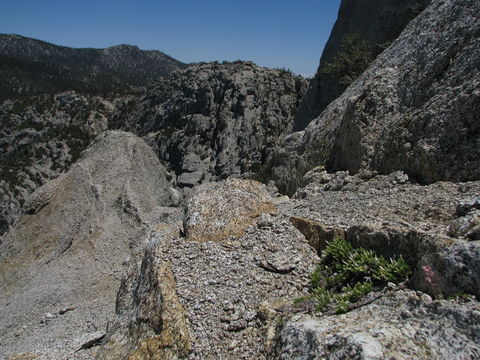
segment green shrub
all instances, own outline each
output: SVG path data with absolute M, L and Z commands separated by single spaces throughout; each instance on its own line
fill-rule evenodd
M 298 299 L 296 303 L 307 300 L 314 300 L 316 310 L 321 311 L 330 304 L 335 305 L 335 312 L 340 313 L 348 311 L 351 305 L 367 294 L 373 291 L 375 287 L 384 286 L 389 282 L 398 283 L 407 279 L 411 272 L 410 268 L 403 258 L 393 259 L 387 259 L 371 250 L 361 248 L 355 249 L 345 240 L 341 238 L 334 238 L 327 246 L 323 252 L 321 261 L 311 276 L 311 294 Z
M 348 34 L 343 38 L 339 49 L 336 54 L 332 57 L 330 61 L 325 64 L 322 69 L 322 73 L 328 74 L 338 81 L 341 85 L 348 86 L 366 70 L 375 57 L 371 44 L 366 40 L 362 38 L 357 34 L 353 33 L 354 34 Z

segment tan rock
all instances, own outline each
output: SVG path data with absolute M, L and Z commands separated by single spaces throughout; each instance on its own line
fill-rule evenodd
M 290 221 L 305 237 L 308 241 L 311 246 L 316 249 L 318 253 L 325 249 L 327 243 L 332 240 L 336 237 L 345 238 L 345 231 L 339 228 L 336 228 L 325 225 L 317 221 L 301 217 L 294 216 L 290 217 Z
M 163 301 L 161 312 L 161 319 L 162 329 L 159 335 L 139 340 L 137 347 L 128 358 L 128 360 L 160 360 L 186 357 L 191 350 L 191 341 L 188 326 L 183 307 L 180 303 L 176 291 L 176 283 L 172 272 L 170 263 L 165 262 L 161 265 L 157 275 L 159 288 Z
M 117 296 L 117 316 L 107 335 L 105 343 L 98 355 L 97 359 L 121 359 L 136 360 L 145 359 L 152 360 L 185 358 L 192 349 L 189 327 L 184 308 L 179 301 L 176 289 L 176 283 L 172 270 L 171 262 L 160 259 L 160 255 L 170 249 L 172 239 L 179 234 L 175 227 L 165 224 L 159 224 L 154 227 L 144 254 L 141 261 L 131 260 L 132 267 L 123 281 Z
M 22 353 L 13 355 L 8 358 L 8 360 L 33 360 L 38 358 L 40 356 L 31 352 L 25 352 L 27 353 Z
M 185 227 L 187 240 L 203 242 L 209 241 L 220 242 L 228 242 L 229 236 L 237 237 L 243 235 L 246 228 L 253 224 L 257 216 L 263 213 L 276 213 L 276 208 L 271 197 L 263 184 L 253 180 L 227 179 L 226 181 L 206 184 L 198 188 L 185 205 L 186 220 Z

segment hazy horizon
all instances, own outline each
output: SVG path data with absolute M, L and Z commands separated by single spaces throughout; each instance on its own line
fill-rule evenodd
M 239 60 L 252 61 L 260 66 L 286 68 L 304 76 L 313 76 L 318 66 L 320 56 L 337 16 L 340 0 L 318 2 L 310 0 L 301 0 L 296 2 L 264 0 L 261 4 L 250 0 L 228 4 L 219 0 L 211 0 L 200 3 L 189 0 L 175 3 L 149 0 L 132 3 L 128 1 L 112 1 L 72 3 L 57 0 L 33 1 L 5 0 L 0 18 L 0 33 L 16 34 L 63 46 L 78 48 L 103 48 L 124 44 L 134 45 L 144 50 L 159 50 L 176 59 L 186 63 L 206 61 L 232 61 Z

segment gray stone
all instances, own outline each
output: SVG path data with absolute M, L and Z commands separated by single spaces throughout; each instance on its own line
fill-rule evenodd
M 205 182 L 233 176 L 262 177 L 259 170 L 284 136 L 291 131 L 298 106 L 306 87 L 305 79 L 287 72 L 263 68 L 248 62 L 239 61 L 232 63 L 214 63 L 192 64 L 186 70 L 177 71 L 155 83 L 130 104 L 120 107 L 115 119 L 110 122 L 120 124 L 121 128 L 131 131 L 141 136 L 154 148 L 160 159 L 170 166 L 180 178 L 181 186 L 192 186 L 193 180 Z M 190 179 L 184 182 L 185 173 L 198 174 L 204 172 L 204 179 Z
M 180 175 L 177 180 L 178 185 L 184 187 L 192 187 L 199 184 L 201 181 L 204 175 L 202 171 L 196 171 L 194 172 L 185 172 Z
M 477 36 L 480 26 L 477 15 L 480 11 L 480 2 L 471 0 L 465 1 L 449 0 L 433 2 L 405 28 L 401 34 L 343 94 L 329 105 L 304 131 L 287 136 L 284 140 L 277 157 L 277 163 L 273 170 L 274 179 L 282 192 L 293 192 L 300 182 L 303 174 L 316 166 L 325 165 L 331 170 L 349 170 L 350 174 L 356 174 L 362 169 L 373 170 L 385 174 L 400 170 L 422 183 L 430 183 L 442 180 L 457 181 L 477 180 L 480 176 L 478 122 L 479 106 L 480 102 L 478 60 L 480 56 L 480 42 Z M 411 144 L 408 148 L 402 146 L 407 142 Z
M 430 0 L 391 0 L 387 1 L 377 0 L 364 0 L 360 2 L 353 0 L 342 0 L 339 11 L 338 17 L 323 51 L 318 69 L 315 75 L 310 81 L 307 92 L 303 98 L 295 119 L 295 131 L 302 130 L 326 108 L 330 102 L 340 95 L 347 87 L 331 76 L 323 72 L 325 66 L 339 50 L 343 39 L 347 35 L 356 34 L 370 43 L 373 57 L 377 56 L 391 42 L 395 40 L 408 23 L 424 9 Z
M 447 359 L 476 358 L 480 354 L 479 337 L 479 306 L 477 302 L 462 303 L 450 301 L 432 301 L 423 296 L 419 298 L 412 290 L 395 291 L 395 290 L 369 304 L 344 314 L 318 317 L 303 314 L 290 316 L 278 328 L 269 359 L 388 359 L 392 358 L 399 359 L 424 358 Z M 404 316 L 410 312 L 415 312 L 416 317 Z
M 152 150 L 139 138 L 130 133 L 118 132 L 109 132 L 98 137 L 83 154 L 81 160 L 73 165 L 69 171 L 38 189 L 31 197 L 26 206 L 29 210 L 3 238 L 0 250 L 0 358 L 6 358 L 16 353 L 31 351 L 38 354 L 38 359 L 91 358 L 97 346 L 74 353 L 99 331 L 103 331 L 114 313 L 115 297 L 123 273 L 126 269 L 126 258 L 135 256 L 144 246 L 141 240 L 149 231 L 149 224 L 163 217 L 158 214 L 159 207 L 170 205 L 169 184 L 165 178 L 165 169 L 161 166 Z M 60 315 L 60 310 L 71 307 L 76 309 Z M 15 337 L 17 330 L 23 335 Z M 54 315 L 45 317 L 46 312 Z

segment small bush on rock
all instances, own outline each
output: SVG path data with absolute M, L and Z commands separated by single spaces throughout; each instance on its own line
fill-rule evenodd
M 353 82 L 357 78 L 366 70 L 375 57 L 370 43 L 355 33 L 351 34 L 347 34 L 342 40 L 340 48 L 330 61 L 324 65 L 322 72 L 330 75 L 342 85 L 347 86 Z
M 361 248 L 355 249 L 348 242 L 341 238 L 336 238 L 328 243 L 322 255 L 321 261 L 311 276 L 311 294 L 296 300 L 297 303 L 306 300 L 313 300 L 317 311 L 321 311 L 329 305 L 333 304 L 337 313 L 342 313 L 348 311 L 351 304 L 355 303 L 367 294 L 373 291 L 375 287 L 385 286 L 388 282 L 397 283 L 404 281 L 411 273 L 410 268 L 403 258 L 393 259 L 386 259 L 373 251 Z

